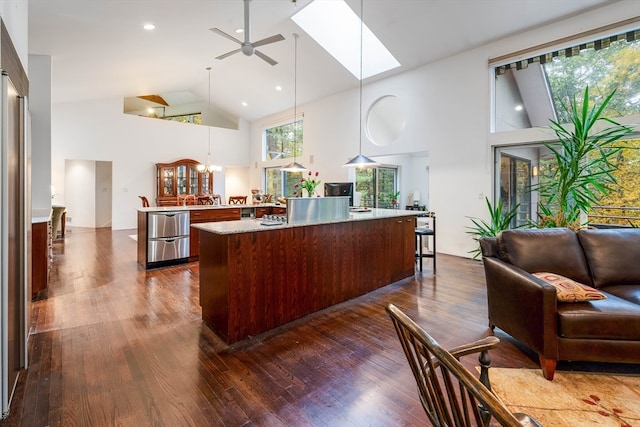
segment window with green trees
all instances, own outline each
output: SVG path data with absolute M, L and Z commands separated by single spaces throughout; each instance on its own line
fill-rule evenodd
M 532 127 L 549 127 L 551 118 L 560 123 L 569 123 L 568 108 L 574 98 L 578 105 L 582 105 L 585 88 L 589 87 L 589 105 L 600 104 L 612 91 L 616 92 L 601 116 L 616 120 L 640 114 L 640 45 L 638 30 L 583 44 L 519 62 L 513 66 L 496 67 L 496 112 L 495 131 L 510 131 Z M 617 145 L 624 148 L 617 153 L 615 161 L 617 168 L 612 174 L 619 183 L 611 193 L 600 199 L 600 206 L 592 212 L 585 212 L 592 223 L 640 226 L 640 221 L 631 218 L 640 216 L 640 141 L 634 135 L 623 141 L 617 141 Z M 531 183 L 544 186 L 544 181 L 554 167 L 553 158 L 543 145 L 530 142 L 524 145 L 514 145 L 496 149 L 496 156 L 512 155 L 531 162 Z M 497 188 L 515 193 L 506 195 L 502 193 L 502 199 L 510 202 L 509 207 L 521 204 L 529 208 L 532 220 L 537 218 L 537 193 L 529 191 L 524 199 L 522 188 L 507 185 L 519 179 L 515 168 L 510 175 L 496 171 Z
M 263 160 L 271 160 L 291 158 L 301 156 L 303 151 L 303 118 L 296 121 L 271 127 L 264 130 L 264 147 Z
M 294 197 L 294 193 L 296 190 L 295 186 L 302 178 L 302 172 L 290 172 L 284 171 L 279 167 L 275 167 L 271 168 L 265 168 L 265 184 L 266 182 L 265 194 L 269 194 L 277 196 Z
M 590 49 L 581 50 L 579 55 L 568 57 L 559 57 L 543 66 L 548 79 L 558 121 L 562 123 L 568 122 L 567 107 L 575 97 L 581 106 L 584 89 L 588 85 L 591 101 L 600 105 L 603 99 L 615 90 L 616 94 L 609 103 L 604 111 L 603 117 L 614 118 L 640 114 L 640 47 L 640 39 L 630 43 L 625 40 L 619 40 L 600 50 Z
M 356 176 L 355 191 L 361 193 L 360 206 L 382 208 L 392 208 L 391 197 L 398 189 L 398 171 L 397 167 L 383 166 L 379 166 L 381 167 L 356 169 Z

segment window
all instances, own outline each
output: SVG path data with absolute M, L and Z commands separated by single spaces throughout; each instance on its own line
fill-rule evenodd
M 302 172 L 290 172 L 282 171 L 280 167 L 275 167 L 271 168 L 265 168 L 265 184 L 266 186 L 265 193 L 277 196 L 278 197 L 282 196 L 287 197 L 294 197 L 294 191 L 297 191 L 294 187 L 302 178 Z
M 511 225 L 513 227 L 523 226 L 529 222 L 531 211 L 531 197 L 529 193 L 529 189 L 531 184 L 531 161 L 527 159 L 522 159 L 502 152 L 500 159 L 500 196 L 504 210 L 509 210 L 518 205 L 517 214 Z
M 617 93 L 608 106 L 605 117 L 614 118 L 640 114 L 640 75 L 637 70 L 640 53 L 640 31 L 638 30 L 560 50 L 495 68 L 495 132 L 549 125 L 549 118 L 563 123 L 567 122 L 566 107 L 575 97 L 580 105 L 585 88 L 589 87 L 591 100 L 598 103 L 615 89 Z
M 612 174 L 619 184 L 606 196 L 600 200 L 600 206 L 596 207 L 593 212 L 587 212 L 589 224 L 613 226 L 629 226 L 640 227 L 640 139 L 616 142 L 618 146 L 625 147 L 619 152 L 617 160 L 617 169 Z
M 300 157 L 303 151 L 303 118 L 298 120 L 265 129 L 264 142 L 265 140 L 264 149 L 263 160 L 273 160 Z
M 311 3 L 290 18 L 358 79 L 365 79 L 383 72 L 401 66 L 395 58 L 372 31 L 367 27 L 345 1 L 328 0 L 322 1 L 318 0 Z M 362 57 L 364 62 L 361 71 L 360 62 Z M 352 37 L 358 33 L 361 37 Z M 332 25 L 327 25 L 328 21 Z
M 507 209 L 519 204 L 518 215 L 512 226 L 526 224 L 528 219 L 538 221 L 538 193 L 531 191 L 531 186 L 540 183 L 541 187 L 551 179 L 555 165 L 555 159 L 543 144 L 533 144 L 524 146 L 503 147 L 496 149 L 496 158 L 500 165 L 497 171 L 497 180 L 503 205 Z M 600 199 L 600 204 L 591 212 L 585 212 L 589 224 L 599 226 L 640 226 L 640 139 L 619 141 L 615 144 L 623 148 L 616 158 L 617 169 L 612 174 L 619 184 L 606 196 Z
M 397 191 L 398 187 L 398 167 L 385 167 L 382 166 L 374 168 L 356 169 L 356 177 L 355 192 L 361 193 L 360 206 L 383 208 L 392 208 L 391 199 L 391 195 Z
M 615 89 L 616 93 L 602 115 L 615 120 L 640 114 L 640 75 L 637 71 L 637 65 L 640 54 L 640 30 L 633 30 L 628 32 L 601 39 L 504 65 L 490 61 L 490 65 L 495 65 L 495 95 L 494 130 L 498 132 L 538 127 L 548 127 L 551 119 L 563 123 L 568 122 L 567 107 L 574 98 L 581 105 L 585 87 L 589 87 L 590 102 L 600 104 L 605 97 Z M 540 184 L 543 188 L 553 171 L 555 159 L 541 143 L 529 140 L 529 143 L 500 147 L 495 149 L 495 186 L 496 196 L 501 198 L 505 209 L 519 204 L 518 217 L 513 226 L 524 223 L 527 215 L 533 220 L 538 220 L 538 194 L 531 191 L 531 185 Z M 640 176 L 640 142 L 628 140 L 617 142 L 624 147 L 617 159 L 619 169 L 613 173 L 621 186 L 599 201 L 603 205 L 585 214 L 590 223 L 640 226 L 640 219 L 636 220 L 628 217 L 640 217 L 640 182 L 636 177 Z

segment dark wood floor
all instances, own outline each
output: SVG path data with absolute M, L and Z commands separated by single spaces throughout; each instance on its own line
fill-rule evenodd
M 201 323 L 198 299 L 198 263 L 145 272 L 136 263 L 136 244 L 126 231 L 72 229 L 63 242 L 54 243 L 55 259 L 47 298 L 33 303 L 29 369 L 21 374 L 8 418 L 0 426 L 410 426 L 429 424 L 416 395 L 412 376 L 384 308 L 387 303 L 394 303 L 423 325 L 440 343 L 451 347 L 489 335 L 487 326 L 483 269 L 480 262 L 440 254 L 437 275 L 432 274 L 430 261 L 425 261 L 425 272 L 372 293 L 296 321 L 262 335 L 228 346 Z M 535 360 L 498 331 L 502 344 L 492 355 L 494 366 L 537 367 Z M 471 369 L 477 360 L 464 361 Z

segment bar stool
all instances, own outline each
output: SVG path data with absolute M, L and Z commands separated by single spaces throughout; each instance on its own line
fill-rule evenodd
M 430 217 L 432 220 L 431 228 L 423 226 L 415 227 L 416 245 L 416 252 L 415 256 L 419 263 L 419 270 L 423 271 L 423 258 L 433 258 L 433 271 L 436 272 L 436 217 L 434 212 L 429 212 L 426 216 Z M 433 242 L 433 246 L 429 252 L 423 252 L 423 236 L 432 236 Z

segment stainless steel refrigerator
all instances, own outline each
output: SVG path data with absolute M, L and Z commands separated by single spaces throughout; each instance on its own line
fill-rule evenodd
M 27 118 L 26 97 L 28 93 L 28 80 L 3 22 L 0 21 L 0 110 L 0 257 L 2 268 L 0 272 L 0 403 L 3 417 L 8 413 L 9 405 L 20 370 L 26 366 L 27 317 L 28 248 L 27 239 L 30 223 L 27 210 L 29 182 L 27 171 L 26 116 Z

